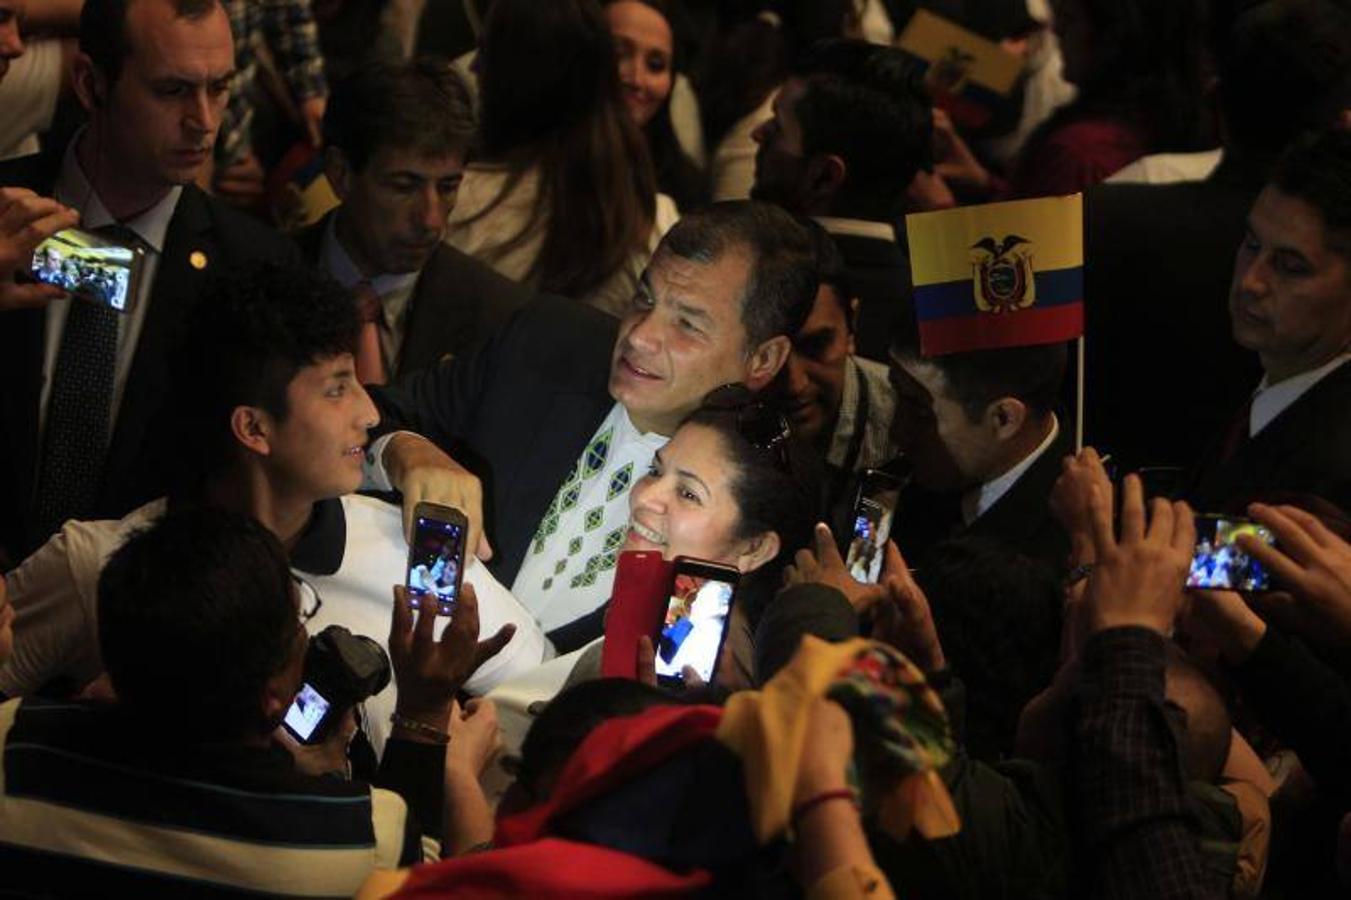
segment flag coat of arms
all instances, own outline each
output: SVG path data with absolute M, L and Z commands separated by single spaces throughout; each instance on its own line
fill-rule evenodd
M 998 203 L 909 215 L 905 218 L 922 354 L 930 356 L 977 350 L 1064 342 L 1083 335 L 1083 228 L 1082 195 Z
M 936 105 L 948 112 L 958 126 L 978 129 L 985 125 L 1001 107 L 1005 107 L 1023 69 L 1023 61 L 994 42 L 925 10 L 919 10 L 912 16 L 897 42 L 900 48 L 915 59 L 924 68 L 925 80 Z

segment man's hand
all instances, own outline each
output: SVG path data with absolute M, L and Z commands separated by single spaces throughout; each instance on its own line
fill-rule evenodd
M 293 756 L 297 770 L 307 775 L 320 776 L 338 773 L 347 776 L 349 769 L 348 749 L 357 731 L 357 724 L 354 710 L 348 709 L 326 739 L 318 744 L 308 745 L 300 743 L 282 726 L 278 726 L 274 735 Z
M 448 749 L 447 766 L 478 780 L 502 747 L 501 734 L 495 704 L 489 699 L 476 698 L 469 701 L 461 710 L 457 704 L 453 706 L 449 723 L 451 739 Z
M 1139 477 L 1133 474 L 1126 477 L 1122 492 L 1120 540 L 1114 535 L 1110 499 L 1101 484 L 1092 485 L 1090 499 L 1096 567 L 1089 579 L 1086 596 L 1089 629 L 1093 632 L 1119 627 L 1142 625 L 1168 637 L 1183 602 L 1183 587 L 1195 546 L 1195 528 L 1191 509 L 1184 503 L 1153 499 L 1147 523 L 1143 487 Z
M 1072 563 L 1077 566 L 1094 562 L 1093 519 L 1090 503 L 1092 488 L 1098 487 L 1108 503 L 1107 511 L 1109 518 L 1113 516 L 1111 481 L 1097 452 L 1091 447 L 1086 447 L 1076 456 L 1066 457 L 1062 462 L 1062 473 L 1054 485 L 1050 499 L 1050 510 L 1071 538 Z
M 298 106 L 301 123 L 310 144 L 314 147 L 318 148 L 322 146 L 322 124 L 327 102 L 327 95 L 317 95 L 302 99 Z
M 1192 636 L 1214 646 L 1228 663 L 1238 665 L 1248 658 L 1255 649 L 1266 631 L 1266 623 L 1253 611 L 1239 594 L 1232 591 L 1198 590 L 1188 592 L 1189 596 L 1179 623 L 1180 629 Z
M 434 602 L 425 603 L 416 613 L 416 625 L 406 589 L 398 584 L 394 588 L 395 600 L 388 646 L 397 686 L 396 709 L 400 714 L 440 729 L 445 730 L 455 694 L 479 666 L 504 648 L 514 635 L 515 625 L 507 624 L 486 641 L 478 641 L 479 619 L 476 595 L 471 583 L 464 582 L 454 612 L 439 641 L 434 638 L 436 607 Z
M 411 541 L 414 525 L 414 512 L 418 503 L 424 500 L 453 507 L 463 512 L 468 520 L 468 547 L 475 548 L 475 555 L 484 562 L 492 558 L 492 549 L 483 533 L 482 488 L 479 479 L 426 438 L 410 433 L 400 433 L 393 436 L 384 450 L 384 463 L 391 482 L 403 495 L 403 517 L 406 537 Z
M 926 595 L 915 580 L 894 541 L 888 541 L 881 584 L 886 592 L 886 600 L 878 606 L 873 635 L 876 639 L 890 644 L 905 653 L 923 672 L 930 673 L 945 670 L 946 662 Z
M 1270 529 L 1276 537 L 1280 550 L 1248 534 L 1238 537 L 1240 547 L 1266 567 L 1288 591 L 1254 599 L 1261 609 L 1299 633 L 1322 643 L 1351 644 L 1351 547 L 1310 514 L 1295 507 L 1254 504 L 1248 509 L 1252 518 Z
M 18 272 L 28 272 L 36 246 L 60 230 L 75 227 L 79 221 L 79 214 L 50 198 L 42 197 L 26 189 L 0 186 L 0 311 L 42 307 L 51 300 L 67 296 L 61 287 L 39 283 L 16 284 L 14 277 Z
M 886 589 L 880 586 L 861 583 L 850 575 L 837 548 L 830 528 L 823 523 L 818 523 L 814 530 L 814 548 L 802 548 L 796 554 L 793 563 L 784 569 L 783 581 L 784 587 L 805 583 L 817 583 L 836 588 L 845 596 L 857 612 L 864 613 L 886 597 Z

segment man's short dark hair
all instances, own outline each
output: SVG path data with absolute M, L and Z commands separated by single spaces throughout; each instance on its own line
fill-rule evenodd
M 300 625 L 292 578 L 284 551 L 273 535 L 255 520 L 218 509 L 193 508 L 169 513 L 151 527 L 132 536 L 110 559 L 100 575 L 98 590 L 98 633 L 102 659 L 122 708 L 148 725 L 188 740 L 218 741 L 265 733 L 277 724 L 263 721 L 261 702 L 265 685 L 290 661 Z
M 360 173 L 380 149 L 416 152 L 427 157 L 466 153 L 476 128 L 473 101 L 463 79 L 449 62 L 433 58 L 420 58 L 410 62 L 378 63 L 363 67 L 333 87 L 323 119 L 324 143 L 343 152 L 352 168 Z
M 280 420 L 288 415 L 287 387 L 301 368 L 354 349 L 361 325 L 357 303 L 352 294 L 325 276 L 299 264 L 268 262 L 222 273 L 212 280 L 191 315 L 171 363 L 175 433 L 183 443 L 178 456 L 190 470 L 182 472 L 179 487 L 189 490 L 226 465 L 235 452 L 235 441 L 230 431 L 230 414 L 238 406 L 258 406 Z
M 124 63 L 132 50 L 126 24 L 128 10 L 133 0 L 85 0 L 79 20 L 79 48 L 104 75 L 110 85 L 114 84 L 120 75 Z M 219 0 L 170 0 L 177 17 L 195 20 L 203 18 L 220 5 Z
M 976 422 L 993 402 L 1005 397 L 1011 397 L 1023 402 L 1037 417 L 1051 413 L 1059 399 L 1068 363 L 1068 347 L 1062 343 L 973 351 L 926 357 L 920 353 L 917 332 L 911 327 L 901 327 L 894 336 L 891 353 L 897 358 L 918 360 L 933 366 L 943 373 L 951 396 L 959 403 L 970 421 Z
M 685 215 L 667 232 L 658 249 L 705 265 L 713 263 L 731 248 L 748 248 L 750 256 L 750 276 L 741 302 L 741 318 L 747 334 L 747 350 L 753 350 L 775 335 L 795 336 L 809 316 L 817 287 L 812 244 L 807 230 L 786 211 L 772 204 L 747 200 L 719 202 Z
M 841 189 L 842 206 L 862 205 L 872 209 L 899 211 L 905 191 L 918 171 L 932 169 L 932 111 L 918 71 L 901 50 L 850 39 L 820 41 L 794 62 L 789 75 L 805 80 L 805 91 L 794 110 L 801 129 L 804 158 L 828 153 L 841 157 L 847 166 L 847 178 Z
M 1351 256 L 1351 133 L 1336 128 L 1305 134 L 1294 142 L 1278 164 L 1270 182 L 1282 193 L 1306 202 L 1317 210 L 1327 231 L 1340 237 L 1336 247 L 1343 255 Z

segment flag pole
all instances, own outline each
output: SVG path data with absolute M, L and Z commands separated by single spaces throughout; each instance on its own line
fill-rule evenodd
M 1076 376 L 1076 410 L 1075 433 L 1075 449 L 1076 455 L 1083 450 L 1084 442 L 1084 413 L 1085 359 L 1085 339 L 1082 334 L 1076 339 L 1077 353 Z

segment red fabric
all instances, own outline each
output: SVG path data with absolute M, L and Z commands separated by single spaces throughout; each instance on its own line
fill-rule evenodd
M 1102 181 L 1148 152 L 1147 141 L 1139 129 L 1118 118 L 1099 116 L 1066 121 L 1026 147 L 1010 186 L 1012 196 L 1018 198 L 1067 195 L 1079 192 Z
M 393 897 L 397 900 L 431 900 L 436 897 L 451 900 L 480 900 L 527 897 L 532 898 L 654 898 L 687 896 L 711 885 L 711 875 L 700 870 L 681 875 L 628 854 L 597 846 L 553 838 L 546 838 L 523 846 L 498 849 L 413 868 L 407 883 Z
M 996 316 L 984 313 L 973 316 L 952 317 L 919 322 L 922 350 L 927 357 L 1001 347 L 1014 347 L 1065 342 L 1083 335 L 1083 303 L 1074 303 L 1026 310 L 1003 316 Z
M 497 822 L 495 844 L 500 847 L 522 844 L 546 835 L 548 822 L 558 815 L 573 809 L 642 773 L 699 741 L 711 738 L 721 719 L 722 709 L 712 706 L 658 706 L 634 716 L 612 719 L 595 728 L 572 755 L 558 778 L 557 785 L 549 801 Z

